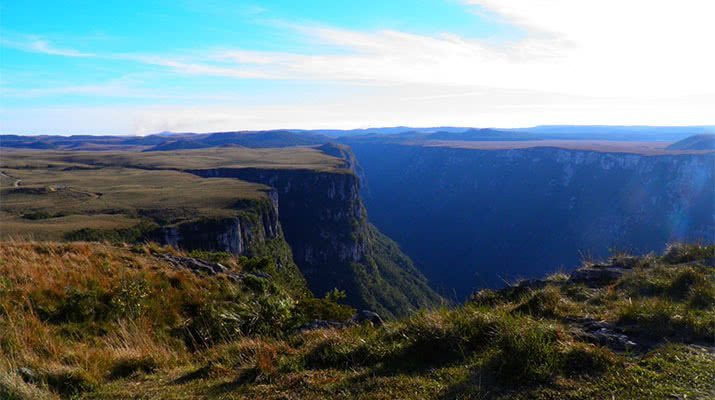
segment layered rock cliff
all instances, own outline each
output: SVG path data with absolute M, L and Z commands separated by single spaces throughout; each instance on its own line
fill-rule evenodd
M 414 267 L 408 257 L 403 254 L 397 246 L 368 223 L 366 212 L 361 200 L 359 180 L 352 170 L 348 168 L 326 171 L 291 169 L 215 168 L 186 171 L 206 178 L 219 177 L 228 177 L 265 184 L 273 189 L 277 200 L 278 218 L 286 239 L 291 248 L 293 257 L 306 279 L 311 290 L 318 296 L 334 288 L 346 290 L 350 302 L 357 307 L 370 308 L 386 315 L 402 314 L 414 308 L 435 305 L 440 299 L 428 286 L 425 279 Z M 219 230 L 208 230 L 221 243 L 225 243 L 226 233 L 237 231 L 236 224 L 230 224 Z M 230 244 L 235 250 L 241 241 L 236 239 L 223 244 L 224 248 L 231 249 Z
M 648 156 L 633 154 L 542 148 L 502 150 L 479 150 L 437 147 L 352 143 L 353 148 L 365 172 L 370 191 L 365 193 L 365 201 L 372 220 L 382 231 L 397 241 L 419 266 L 433 285 L 445 291 L 465 295 L 477 287 L 502 285 L 503 281 L 523 277 L 536 277 L 560 268 L 571 268 L 586 258 L 607 256 L 610 250 L 642 253 L 662 251 L 668 242 L 686 240 L 712 242 L 715 236 L 715 154 L 705 154 Z
M 209 218 L 181 223 L 177 225 L 160 227 L 158 234 L 159 240 L 163 242 L 179 248 L 229 252 L 236 255 L 254 255 L 257 249 L 271 241 L 278 240 L 283 240 L 283 233 L 278 217 L 278 207 L 277 194 L 273 190 L 267 191 L 268 201 L 246 201 L 237 217 Z

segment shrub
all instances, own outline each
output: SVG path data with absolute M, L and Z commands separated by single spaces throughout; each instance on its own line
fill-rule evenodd
M 50 318 L 56 322 L 86 322 L 106 317 L 109 308 L 107 304 L 108 295 L 99 288 L 95 288 L 82 290 L 75 288 L 71 288 L 66 293 L 64 297 L 60 302 L 56 310 Z
M 557 335 L 554 328 L 536 323 L 529 323 L 524 320 L 511 320 L 501 324 L 499 328 L 495 331 L 493 339 L 496 343 L 497 351 L 491 358 L 488 364 L 488 369 L 494 372 L 496 380 L 507 383 L 518 384 L 544 382 L 556 376 L 563 362 L 557 344 Z
M 242 257 L 239 263 L 244 271 L 249 272 L 260 271 L 265 272 L 270 274 L 274 274 L 276 270 L 274 261 L 267 257 L 256 257 L 250 258 Z
M 3 368 L 0 368 L 0 399 L 7 400 L 37 400 L 54 399 L 57 397 L 47 392 L 32 384 L 25 382 L 21 376 L 13 371 L 8 371 Z
M 117 314 L 122 317 L 135 318 L 141 315 L 146 307 L 146 303 L 149 297 L 151 291 L 148 283 L 143 276 L 137 276 L 123 279 L 112 297 L 111 302 L 112 307 Z
M 338 334 L 329 335 L 323 338 L 303 357 L 303 364 L 309 368 L 351 368 L 373 364 L 383 359 L 385 355 L 378 351 L 379 347 L 379 340 L 369 342 L 345 331 Z
M 704 274 L 691 268 L 689 268 L 682 271 L 680 271 L 672 281 L 667 291 L 669 296 L 678 300 L 682 300 L 689 297 L 693 288 L 697 286 L 700 287 L 705 287 L 710 284 Z
M 686 244 L 678 243 L 669 245 L 663 257 L 663 260 L 671 264 L 683 263 L 706 259 L 715 257 L 715 245 Z
M 703 310 L 712 309 L 715 307 L 715 290 L 712 285 L 700 285 L 692 288 L 688 302 L 688 307 L 692 309 L 705 309 Z
M 156 371 L 158 367 L 157 361 L 152 356 L 140 356 L 138 357 L 124 357 L 117 360 L 111 368 L 110 377 L 114 379 L 128 377 L 138 373 L 152 373 Z
M 501 303 L 506 300 L 497 292 L 491 289 L 482 289 L 472 294 L 469 299 L 469 302 L 476 305 L 485 306 L 494 306 Z
M 294 302 L 290 297 L 273 294 L 244 300 L 228 301 L 210 301 L 200 307 L 195 315 L 186 326 L 184 332 L 185 341 L 191 346 L 209 346 L 245 335 L 257 335 L 280 336 L 292 325 L 293 317 Z
M 40 220 L 52 218 L 53 216 L 47 212 L 43 211 L 33 211 L 35 212 L 26 213 L 22 215 L 22 218 L 30 220 Z
M 654 299 L 648 299 L 627 304 L 620 310 L 617 322 L 629 333 L 638 334 L 657 339 L 670 338 L 675 338 L 679 340 L 696 338 L 710 341 L 715 333 L 715 321 L 712 314 L 691 312 L 687 309 L 675 303 L 666 300 Z
M 327 292 L 324 297 L 325 300 L 330 302 L 337 303 L 347 298 L 346 292 L 345 291 L 335 288 L 330 291 Z
M 356 310 L 352 307 L 336 303 L 325 299 L 313 298 L 300 299 L 296 304 L 296 308 L 295 312 L 297 317 L 302 321 L 299 322 L 306 322 L 312 320 L 316 320 L 347 321 L 355 314 Z
M 64 235 L 64 240 L 69 241 L 108 242 L 117 244 L 120 243 L 135 243 L 144 240 L 150 239 L 157 228 L 156 224 L 149 222 L 142 222 L 134 226 L 128 228 L 112 229 L 105 229 L 83 228 L 76 231 L 69 232 Z
M 220 303 L 218 302 L 210 302 L 200 307 L 196 314 L 189 322 L 185 328 L 185 340 L 187 344 L 193 347 L 202 346 L 208 346 L 239 336 L 241 333 L 242 320 L 237 305 L 229 302 Z
M 580 344 L 576 344 L 563 354 L 562 364 L 562 368 L 565 373 L 572 376 L 585 375 L 598 375 L 608 370 L 616 361 L 616 356 L 609 350 L 591 345 Z
M 593 291 L 584 285 L 579 284 L 577 285 L 569 285 L 561 287 L 561 292 L 570 299 L 574 301 L 581 302 L 589 300 L 593 297 Z
M 231 253 L 225 252 L 217 252 L 201 250 L 192 250 L 187 254 L 191 257 L 214 263 L 225 263 L 229 261 L 233 257 Z
M 550 287 L 536 292 L 514 309 L 515 312 L 533 315 L 543 317 L 553 317 L 556 313 L 557 306 L 561 300 L 560 292 L 556 288 Z
M 61 368 L 61 369 L 45 373 L 45 379 L 49 387 L 64 397 L 69 397 L 76 396 L 84 392 L 93 390 L 97 386 L 97 381 L 86 372 L 80 369 Z

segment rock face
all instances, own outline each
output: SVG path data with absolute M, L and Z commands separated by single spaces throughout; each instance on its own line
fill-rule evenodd
M 283 234 L 278 215 L 277 195 L 271 190 L 268 201 L 256 201 L 235 217 L 225 218 L 205 219 L 183 223 L 176 226 L 161 227 L 158 233 L 160 241 L 178 248 L 191 249 L 200 249 L 214 251 L 223 251 L 238 255 L 252 255 L 253 250 L 260 246 L 275 240 L 283 241 Z
M 366 206 L 372 222 L 383 232 L 398 242 L 436 288 L 463 297 L 479 287 L 496 287 L 519 278 L 540 277 L 559 268 L 579 264 L 583 258 L 605 258 L 612 248 L 638 254 L 662 251 L 669 241 L 710 241 L 715 235 L 715 154 L 703 154 L 650 156 L 552 148 L 482 150 L 356 142 L 350 144 L 364 171 L 369 189 L 363 192 Z
M 308 280 L 314 282 L 330 273 L 325 267 L 333 263 L 339 264 L 358 262 L 365 257 L 367 247 L 365 234 L 366 214 L 360 200 L 359 186 L 354 174 L 346 173 L 319 172 L 310 170 L 269 170 L 244 168 L 242 169 L 217 169 L 194 171 L 188 171 L 203 177 L 230 177 L 252 182 L 262 183 L 273 188 L 276 195 L 276 204 L 280 212 L 280 223 L 284 230 L 286 238 L 291 247 L 295 260 Z M 329 283 L 339 285 L 343 282 L 331 278 Z M 319 290 L 329 290 L 333 287 L 316 287 Z
M 359 180 L 349 164 L 343 169 L 329 171 L 240 168 L 224 168 L 186 171 L 204 177 L 228 177 L 267 185 L 274 190 L 278 213 L 269 213 L 266 221 L 271 226 L 274 222 L 272 216 L 277 214 L 280 227 L 291 249 L 293 258 L 305 277 L 311 290 L 318 296 L 334 288 L 345 289 L 352 306 L 373 309 L 387 316 L 406 313 L 412 308 L 435 305 L 440 297 L 430 289 L 424 278 L 397 246 L 368 223 L 366 212 L 361 200 Z M 246 224 L 239 223 L 209 232 L 215 238 L 232 237 L 227 243 L 237 250 L 240 235 L 232 234 Z M 270 228 L 254 237 L 269 237 Z
M 570 282 L 584 284 L 590 287 L 600 287 L 608 284 L 614 282 L 623 275 L 625 269 L 618 267 L 601 266 L 599 267 L 586 267 L 575 270 L 571 275 Z

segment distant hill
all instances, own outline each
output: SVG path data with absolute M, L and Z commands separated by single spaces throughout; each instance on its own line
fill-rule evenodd
M 525 140 L 538 140 L 539 138 L 534 135 L 529 133 L 515 132 L 486 128 L 484 129 L 470 129 L 462 132 L 446 131 L 441 131 L 429 134 L 425 138 L 429 140 L 447 140 L 470 141 L 502 141 Z
M 40 149 L 51 149 L 55 148 L 55 146 L 42 140 L 37 137 L 30 137 L 15 135 L 0 135 L 0 147 L 9 148 L 17 148 Z
M 667 147 L 667 149 L 672 150 L 715 150 L 715 134 L 703 134 L 699 135 L 694 135 L 674 143 Z
M 324 144 L 336 140 L 345 143 L 354 140 L 366 142 L 408 142 L 432 140 L 475 141 L 565 140 L 657 141 L 670 142 L 681 140 L 694 135 L 715 135 L 715 126 L 658 127 L 654 126 L 577 126 L 559 125 L 557 126 L 540 126 L 525 128 L 489 128 L 433 127 L 420 128 L 408 127 L 390 127 L 347 130 L 327 129 L 308 130 L 290 129 L 259 131 L 238 131 L 213 133 L 165 132 L 147 136 L 110 136 L 74 135 L 70 136 L 48 135 L 29 136 L 19 135 L 0 135 L 0 148 L 30 148 L 34 149 L 83 150 L 103 148 L 110 146 L 135 147 L 144 147 L 146 151 L 176 150 L 231 145 L 253 148 L 286 147 Z
M 209 146 L 194 140 L 180 139 L 179 140 L 171 141 L 159 144 L 148 149 L 144 150 L 145 152 L 154 151 L 164 151 L 183 150 L 205 148 Z
M 692 135 L 715 133 L 715 126 L 619 126 L 597 125 L 544 125 L 527 128 L 505 129 L 514 132 L 530 133 L 538 137 L 545 139 L 597 140 L 656 141 L 671 141 L 680 140 Z
M 262 132 L 226 132 L 214 133 L 197 140 L 205 144 L 212 146 L 231 144 L 254 148 L 283 147 L 323 144 L 330 139 L 321 135 L 291 132 L 292 131 L 264 131 Z

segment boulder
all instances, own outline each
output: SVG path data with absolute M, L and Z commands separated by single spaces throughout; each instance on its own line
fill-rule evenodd
M 35 384 L 39 382 L 40 378 L 37 372 L 30 368 L 26 367 L 20 367 L 17 371 L 20 376 L 26 383 Z
M 577 269 L 577 270 L 572 273 L 569 279 L 569 283 L 584 284 L 590 287 L 598 287 L 607 285 L 614 282 L 624 274 L 625 269 L 620 267 L 595 265 Z
M 575 335 L 588 342 L 607 347 L 617 351 L 624 351 L 637 349 L 639 345 L 613 325 L 604 321 L 598 321 L 587 319 L 588 320 L 576 321 L 576 326 Z
M 343 328 L 347 325 L 341 322 L 325 320 L 314 320 L 301 325 L 297 330 L 301 332 L 314 330 L 319 329 L 338 329 Z
M 380 326 L 384 324 L 384 320 L 376 313 L 372 311 L 366 310 L 361 310 L 354 315 L 350 321 L 351 323 L 358 324 L 370 323 L 376 326 Z

